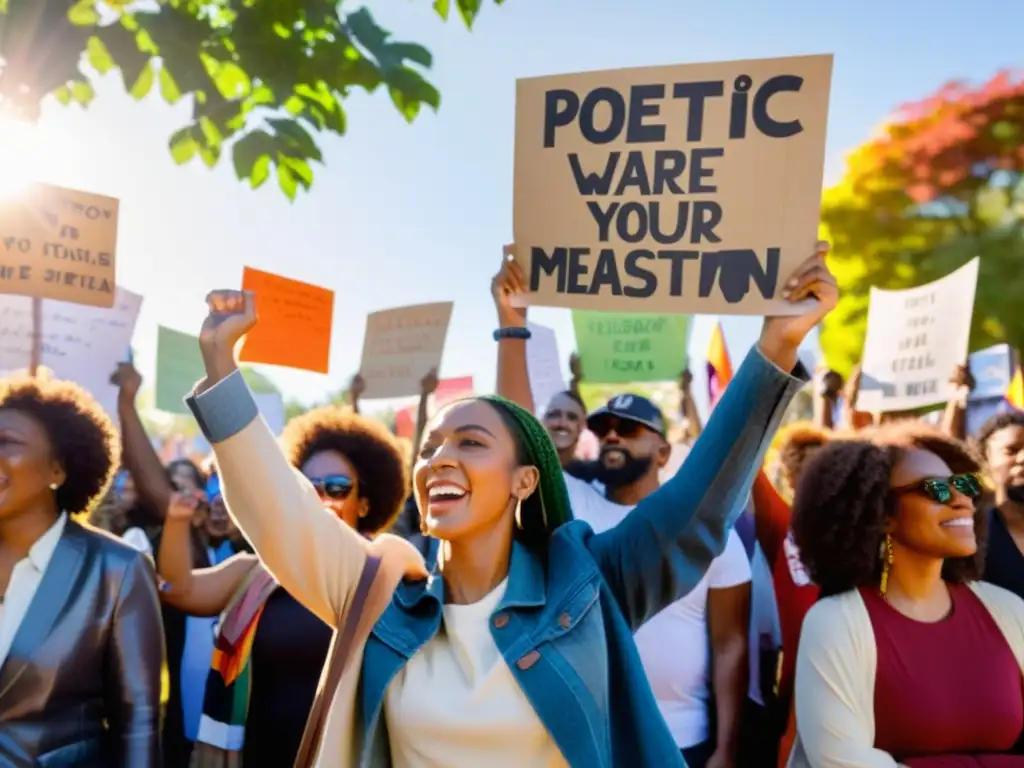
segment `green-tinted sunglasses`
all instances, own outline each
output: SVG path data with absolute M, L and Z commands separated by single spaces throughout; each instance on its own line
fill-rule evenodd
M 948 504 L 952 499 L 954 490 L 969 498 L 974 499 L 982 494 L 982 485 L 979 477 L 974 474 L 966 473 L 952 476 L 948 478 L 928 478 L 903 487 L 892 489 L 896 493 L 902 493 L 919 491 L 924 493 L 935 502 L 942 504 Z

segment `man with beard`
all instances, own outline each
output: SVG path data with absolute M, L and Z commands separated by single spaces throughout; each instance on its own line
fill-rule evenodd
M 1007 589 L 1024 598 L 1024 412 L 1011 411 L 994 415 L 979 430 L 976 439 L 996 486 L 995 505 L 989 516 L 989 536 L 984 580 Z
M 714 560 L 701 582 L 684 598 L 655 616 L 635 634 L 635 641 L 663 717 L 691 768 L 736 766 L 740 724 L 748 687 L 748 639 L 751 569 L 742 543 L 735 531 L 730 531 L 725 551 Z M 565 474 L 573 513 L 599 533 L 620 523 L 635 505 L 660 487 L 659 472 L 671 458 L 664 416 L 651 400 L 636 394 L 619 394 L 589 416 L 586 425 L 600 440 L 600 456 L 594 465 L 596 481 L 604 486 L 604 496 L 591 483 Z

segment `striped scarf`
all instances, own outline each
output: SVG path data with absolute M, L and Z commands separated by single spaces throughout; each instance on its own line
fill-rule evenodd
M 251 686 L 250 654 L 260 618 L 267 600 L 278 585 L 274 579 L 260 564 L 251 571 L 222 616 L 216 639 L 204 695 L 203 711 L 190 766 L 194 768 L 235 768 L 240 767 Z

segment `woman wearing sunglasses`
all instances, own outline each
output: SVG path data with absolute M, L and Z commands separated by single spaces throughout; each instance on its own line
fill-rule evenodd
M 1022 671 L 1024 664 L 1024 601 L 1003 589 L 980 581 L 985 525 L 979 462 L 964 445 L 915 421 L 878 428 L 868 440 L 839 440 L 820 449 L 801 475 L 794 502 L 792 529 L 804 564 L 823 595 L 804 620 L 797 658 L 795 693 L 797 737 L 789 765 L 819 768 L 904 765 L 919 768 L 1024 766 L 1019 746 L 1024 722 Z
M 165 580 L 164 600 L 180 609 L 199 616 L 220 616 L 212 667 L 208 677 L 193 764 L 199 768 L 245 765 L 292 766 L 331 641 L 331 629 L 275 582 L 253 554 L 239 553 L 214 568 L 194 569 L 187 532 L 200 501 L 193 495 L 177 494 L 172 501 L 158 555 L 158 569 Z M 388 527 L 397 514 L 408 487 L 405 463 L 396 440 L 382 424 L 329 405 L 290 420 L 281 437 L 285 457 L 312 484 L 324 509 L 367 538 Z M 220 495 L 219 477 L 213 474 L 206 490 L 212 506 Z M 294 535 L 282 528 L 280 536 Z

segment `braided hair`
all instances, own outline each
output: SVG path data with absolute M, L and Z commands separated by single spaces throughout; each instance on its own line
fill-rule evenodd
M 536 466 L 540 475 L 536 491 L 521 503 L 518 534 L 525 545 L 544 547 L 552 534 L 558 527 L 572 519 L 572 511 L 559 457 L 546 429 L 531 413 L 507 399 L 496 395 L 487 395 L 476 398 L 493 406 L 509 430 L 515 442 L 517 463 L 521 466 Z

